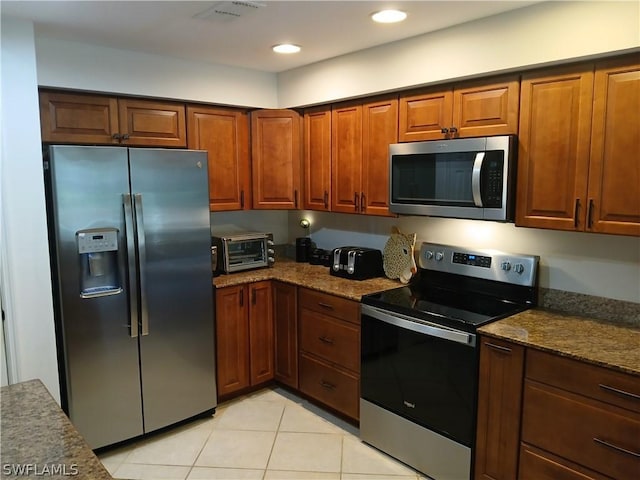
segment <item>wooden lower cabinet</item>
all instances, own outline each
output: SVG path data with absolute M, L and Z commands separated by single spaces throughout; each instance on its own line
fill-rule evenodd
M 535 350 L 529 349 L 527 353 L 523 403 L 521 440 L 525 449 L 532 446 L 561 458 L 567 464 L 574 464 L 581 469 L 593 471 L 607 478 L 624 479 L 638 478 L 640 471 L 640 381 L 637 377 Z M 531 468 L 525 464 L 520 467 L 520 478 L 533 478 L 533 474 L 527 470 Z
M 298 339 L 297 316 L 297 286 L 281 282 L 274 281 L 272 285 L 275 332 L 275 380 L 296 389 L 298 388 Z
M 604 476 L 549 453 L 526 444 L 522 444 L 520 451 L 520 473 L 519 480 L 607 480 L 611 478 Z
M 475 480 L 514 480 L 517 474 L 520 427 L 520 418 L 525 351 L 524 347 L 500 340 L 480 336 L 480 357 L 475 470 Z
M 355 420 L 359 419 L 360 373 L 360 324 L 359 303 L 342 298 L 299 287 L 298 298 L 299 354 L 299 385 L 300 391 L 346 416 Z
M 248 284 L 216 289 L 216 366 L 218 396 L 223 397 L 255 385 L 267 382 L 274 378 L 274 332 L 271 285 L 270 280 Z

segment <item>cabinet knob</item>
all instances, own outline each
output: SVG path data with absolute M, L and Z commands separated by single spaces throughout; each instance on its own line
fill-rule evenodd
M 441 133 L 445 134 L 446 135 L 449 131 L 449 129 L 445 127 L 442 127 L 441 129 Z
M 457 127 L 454 126 L 450 127 L 449 132 L 449 133 L 454 134 L 458 131 Z

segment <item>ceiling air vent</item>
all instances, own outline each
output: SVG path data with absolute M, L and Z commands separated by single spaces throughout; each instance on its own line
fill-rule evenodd
M 228 22 L 247 15 L 267 5 L 264 3 L 249 1 L 221 1 L 215 3 L 210 7 L 192 17 L 213 22 Z

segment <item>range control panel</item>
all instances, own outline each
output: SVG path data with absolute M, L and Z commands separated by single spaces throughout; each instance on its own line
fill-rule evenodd
M 539 257 L 534 255 L 514 254 L 492 250 L 472 250 L 461 247 L 423 242 L 420 248 L 419 259 L 418 263 L 421 269 L 438 271 L 526 286 L 534 286 L 536 281 Z

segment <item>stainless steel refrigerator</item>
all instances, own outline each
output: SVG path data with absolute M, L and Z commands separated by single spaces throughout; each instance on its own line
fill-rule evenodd
M 94 449 L 135 437 L 213 410 L 216 405 L 214 337 L 214 288 L 212 282 L 210 220 L 206 152 L 182 150 L 75 146 L 50 146 L 45 157 L 45 171 L 57 334 L 63 405 L 74 425 Z

